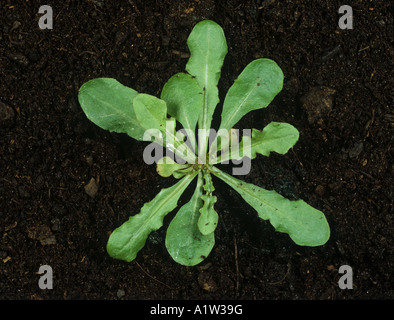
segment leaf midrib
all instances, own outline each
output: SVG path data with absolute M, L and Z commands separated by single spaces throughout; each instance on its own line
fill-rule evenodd
M 220 125 L 220 128 L 229 129 L 228 127 L 229 125 L 227 124 L 231 123 L 232 119 L 237 115 L 238 115 L 239 110 L 240 110 L 249 97 L 257 88 L 258 87 L 253 86 L 249 93 L 245 95 L 245 97 L 236 109 L 228 119 L 224 125 Z

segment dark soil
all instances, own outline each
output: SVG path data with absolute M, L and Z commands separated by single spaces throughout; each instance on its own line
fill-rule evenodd
M 338 28 L 340 1 L 270 1 L 220 1 L 206 0 L 184 1 L 95 1 L 51 1 L 54 17 L 53 30 L 41 30 L 38 25 L 40 3 L 36 1 L 6 0 L 0 6 L 0 299 L 390 299 L 394 297 L 391 277 L 393 270 L 393 110 L 393 6 L 391 1 L 352 1 L 354 23 L 352 31 Z M 202 19 L 212 19 L 221 25 L 226 35 L 229 49 L 219 86 L 222 98 L 242 69 L 255 58 L 266 57 L 276 61 L 285 73 L 284 89 L 267 109 L 249 113 L 239 124 L 239 128 L 262 128 L 271 121 L 290 122 L 300 131 L 300 141 L 284 156 L 259 157 L 253 161 L 251 174 L 239 178 L 268 189 L 274 189 L 290 199 L 301 198 L 325 213 L 331 227 L 331 238 L 324 246 L 313 248 L 296 246 L 287 235 L 275 231 L 269 222 L 260 220 L 238 195 L 216 179 L 217 210 L 220 215 L 215 247 L 208 258 L 198 267 L 185 267 L 175 263 L 165 249 L 164 236 L 171 214 L 165 219 L 163 228 L 152 234 L 135 261 L 128 263 L 110 258 L 106 252 L 106 243 L 110 232 L 136 213 L 164 187 L 172 185 L 175 180 L 158 177 L 154 167 L 143 163 L 142 153 L 146 143 L 100 129 L 86 118 L 77 101 L 78 88 L 87 80 L 98 77 L 112 77 L 140 92 L 158 95 L 165 82 L 174 74 L 184 70 L 188 55 L 186 40 L 193 26 Z M 50 265 L 53 270 L 53 290 L 41 290 L 38 286 L 40 265 Z M 353 289 L 341 290 L 338 285 L 341 265 L 349 265 L 353 271 Z M 93 177 L 98 188 L 91 197 L 84 190 Z

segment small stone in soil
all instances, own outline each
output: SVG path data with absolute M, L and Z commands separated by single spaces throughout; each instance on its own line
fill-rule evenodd
M 85 191 L 90 197 L 94 198 L 96 195 L 98 191 L 98 186 L 95 179 L 93 178 L 92 177 L 88 184 L 84 187 Z
M 121 289 L 120 288 L 117 292 L 117 297 L 120 298 L 124 297 L 125 295 L 125 291 Z

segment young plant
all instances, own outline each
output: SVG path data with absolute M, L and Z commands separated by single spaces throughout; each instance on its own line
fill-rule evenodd
M 88 119 L 102 128 L 113 132 L 124 133 L 137 140 L 153 141 L 150 151 L 143 153 L 147 163 L 153 163 L 151 155 L 154 148 L 158 174 L 164 177 L 172 176 L 180 180 L 171 187 L 163 189 L 135 215 L 112 232 L 108 240 L 107 251 L 111 257 L 131 262 L 143 247 L 150 233 L 162 227 L 164 217 L 176 208 L 182 194 L 196 177 L 197 183 L 190 201 L 182 206 L 170 223 L 166 234 L 165 245 L 172 258 L 181 265 L 192 266 L 198 264 L 208 256 L 214 245 L 214 232 L 218 222 L 218 214 L 214 207 L 217 200 L 211 176 L 219 178 L 236 190 L 249 205 L 256 210 L 259 217 L 270 222 L 276 230 L 288 234 L 295 243 L 302 246 L 317 246 L 325 244 L 330 234 L 330 228 L 323 213 L 301 200 L 293 201 L 287 199 L 277 193 L 240 180 L 219 169 L 216 165 L 231 161 L 256 158 L 258 154 L 268 157 L 272 151 L 283 155 L 297 142 L 299 135 L 298 130 L 288 123 L 272 122 L 261 131 L 253 129 L 250 135 L 244 134 L 240 141 L 233 127 L 247 112 L 267 107 L 283 87 L 283 73 L 274 61 L 267 59 L 257 59 L 248 64 L 228 91 L 224 101 L 218 133 L 212 142 L 209 135 L 214 111 L 219 101 L 217 86 L 227 49 L 226 41 L 222 28 L 213 21 L 207 20 L 198 23 L 193 29 L 187 41 L 190 53 L 186 68 L 187 73 L 179 73 L 170 78 L 163 88 L 160 98 L 138 92 L 110 78 L 100 78 L 91 80 L 82 85 L 79 92 L 79 102 Z M 165 155 L 158 149 L 159 145 L 171 151 Z M 174 132 L 177 122 L 185 129 Z

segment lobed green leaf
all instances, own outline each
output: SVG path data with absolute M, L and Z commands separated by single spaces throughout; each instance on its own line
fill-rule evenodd
M 256 129 L 252 129 L 251 150 L 251 155 L 253 160 L 256 157 L 257 153 L 261 154 L 265 156 L 269 156 L 271 152 L 275 152 L 283 155 L 287 153 L 289 149 L 295 145 L 299 138 L 299 133 L 297 129 L 292 125 L 287 123 L 271 122 L 264 128 L 262 132 Z
M 252 131 L 252 137 L 243 137 L 239 145 L 235 146 L 237 152 L 232 152 L 232 149 L 226 151 L 221 154 L 217 162 L 223 162 L 231 159 L 236 160 L 240 160 L 245 156 L 249 157 L 252 159 L 256 158 L 257 154 L 260 154 L 265 156 L 269 156 L 271 152 L 275 152 L 279 154 L 286 154 L 291 147 L 293 147 L 299 138 L 299 132 L 295 127 L 287 123 L 271 122 L 261 131 L 254 129 Z
M 214 208 L 214 205 L 217 201 L 217 197 L 212 194 L 215 189 L 213 185 L 212 178 L 209 172 L 204 172 L 204 186 L 205 194 L 201 195 L 202 200 L 204 201 L 204 204 L 200 211 L 201 214 L 198 220 L 198 228 L 202 234 L 207 235 L 214 232 L 217 226 L 218 222 L 218 215 Z
M 151 232 L 160 228 L 163 224 L 164 217 L 176 207 L 180 197 L 197 173 L 193 173 L 188 175 L 171 187 L 163 189 L 158 193 L 154 199 L 143 206 L 139 214 L 132 216 L 124 223 L 112 232 L 107 243 L 107 251 L 111 257 L 118 259 L 124 260 L 129 262 L 134 260 L 139 250 L 143 248 L 147 238 Z
M 213 173 L 237 191 L 245 201 L 257 211 L 259 217 L 270 222 L 277 231 L 287 233 L 296 244 L 303 246 L 319 246 L 324 244 L 328 241 L 330 234 L 330 229 L 327 221 L 323 213 L 309 205 L 302 200 L 291 201 L 285 198 L 276 192 L 267 190 L 252 184 L 244 182 L 225 173 L 214 167 Z

